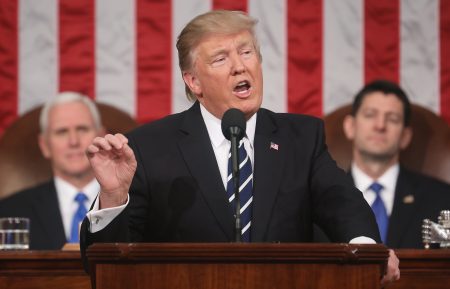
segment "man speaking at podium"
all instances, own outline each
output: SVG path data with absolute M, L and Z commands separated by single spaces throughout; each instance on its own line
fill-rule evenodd
M 235 219 L 240 220 L 238 237 L 245 242 L 310 242 L 312 238 L 312 222 L 317 223 L 336 242 L 369 243 L 380 242 L 377 226 L 370 208 L 342 170 L 338 169 L 325 147 L 323 121 L 309 116 L 275 113 L 261 108 L 263 90 L 262 59 L 254 30 L 256 21 L 243 13 L 234 11 L 212 11 L 194 18 L 182 31 L 177 42 L 180 66 L 188 98 L 195 101 L 190 109 L 143 126 L 125 136 L 119 134 L 96 138 L 87 150 L 88 157 L 101 187 L 101 192 L 83 224 L 81 242 L 82 250 L 94 242 L 229 242 L 235 240 Z M 222 117 L 232 107 L 243 112 L 242 140 L 237 146 L 240 163 L 239 195 L 235 192 L 229 166 L 230 142 L 222 133 Z M 398 260 L 392 250 L 387 273 L 382 282 L 388 282 L 399 278 Z M 235 208 L 240 204 L 240 215 L 236 218 Z

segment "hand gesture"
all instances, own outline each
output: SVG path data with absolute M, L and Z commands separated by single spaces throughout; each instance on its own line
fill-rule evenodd
M 96 177 L 101 187 L 100 198 L 100 207 L 103 208 L 115 207 L 126 203 L 127 196 L 137 165 L 133 150 L 129 147 L 127 138 L 121 134 L 114 135 L 108 134 L 103 137 L 96 137 L 91 145 L 87 149 L 87 155 Z

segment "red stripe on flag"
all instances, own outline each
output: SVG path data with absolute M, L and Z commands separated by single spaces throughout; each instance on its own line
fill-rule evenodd
M 247 12 L 248 1 L 238 0 L 213 0 L 213 9 L 216 10 L 220 9 L 229 10 L 237 10 Z
M 322 33 L 322 1 L 312 0 L 288 0 L 287 24 L 288 36 L 287 44 L 288 48 L 288 74 L 288 111 L 295 113 L 303 113 L 318 116 L 322 116 L 322 50 L 323 46 Z
M 399 26 L 400 11 L 399 0 L 366 0 L 364 16 L 365 22 L 364 58 L 365 68 L 365 83 L 369 82 L 373 80 L 382 78 L 393 81 L 397 83 L 399 82 L 400 37 Z
M 171 1 L 143 0 L 137 0 L 137 73 L 137 100 L 136 104 L 137 118 L 138 122 L 145 122 L 157 119 L 167 115 L 171 113 L 171 51 L 172 47 L 171 38 Z
M 440 66 L 440 90 L 441 94 L 440 103 L 441 115 L 450 125 L 450 1 L 445 0 L 441 0 L 440 3 Z
M 60 0 L 59 5 L 59 68 L 60 70 L 59 91 L 75 91 L 83 93 L 94 99 L 95 97 L 95 35 L 95 1 L 87 0 Z
M 18 1 L 0 1 L 0 86 L 0 137 L 4 131 L 13 121 L 17 117 L 18 97 Z

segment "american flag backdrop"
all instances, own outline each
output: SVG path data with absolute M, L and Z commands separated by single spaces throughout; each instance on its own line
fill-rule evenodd
M 176 38 L 182 27 L 194 16 L 212 9 L 225 9 L 242 10 L 259 19 L 257 33 L 262 48 L 264 76 L 264 107 L 280 112 L 286 111 L 321 116 L 350 101 L 365 82 L 378 78 L 389 79 L 400 83 L 408 93 L 413 102 L 420 104 L 441 115 L 450 123 L 450 0 L 0 0 L 0 133 L 19 116 L 62 91 L 80 91 L 100 102 L 111 104 L 126 111 L 140 122 L 150 121 L 185 109 L 190 105 L 185 96 L 175 48 Z

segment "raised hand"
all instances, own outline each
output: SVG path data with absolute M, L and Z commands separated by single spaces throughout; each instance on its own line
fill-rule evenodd
M 126 203 L 127 196 L 137 165 L 133 150 L 129 147 L 127 138 L 121 134 L 114 135 L 108 134 L 103 137 L 98 137 L 94 139 L 92 144 L 87 149 L 87 155 L 96 177 L 101 187 L 100 198 L 100 208 L 104 208 L 115 207 Z

